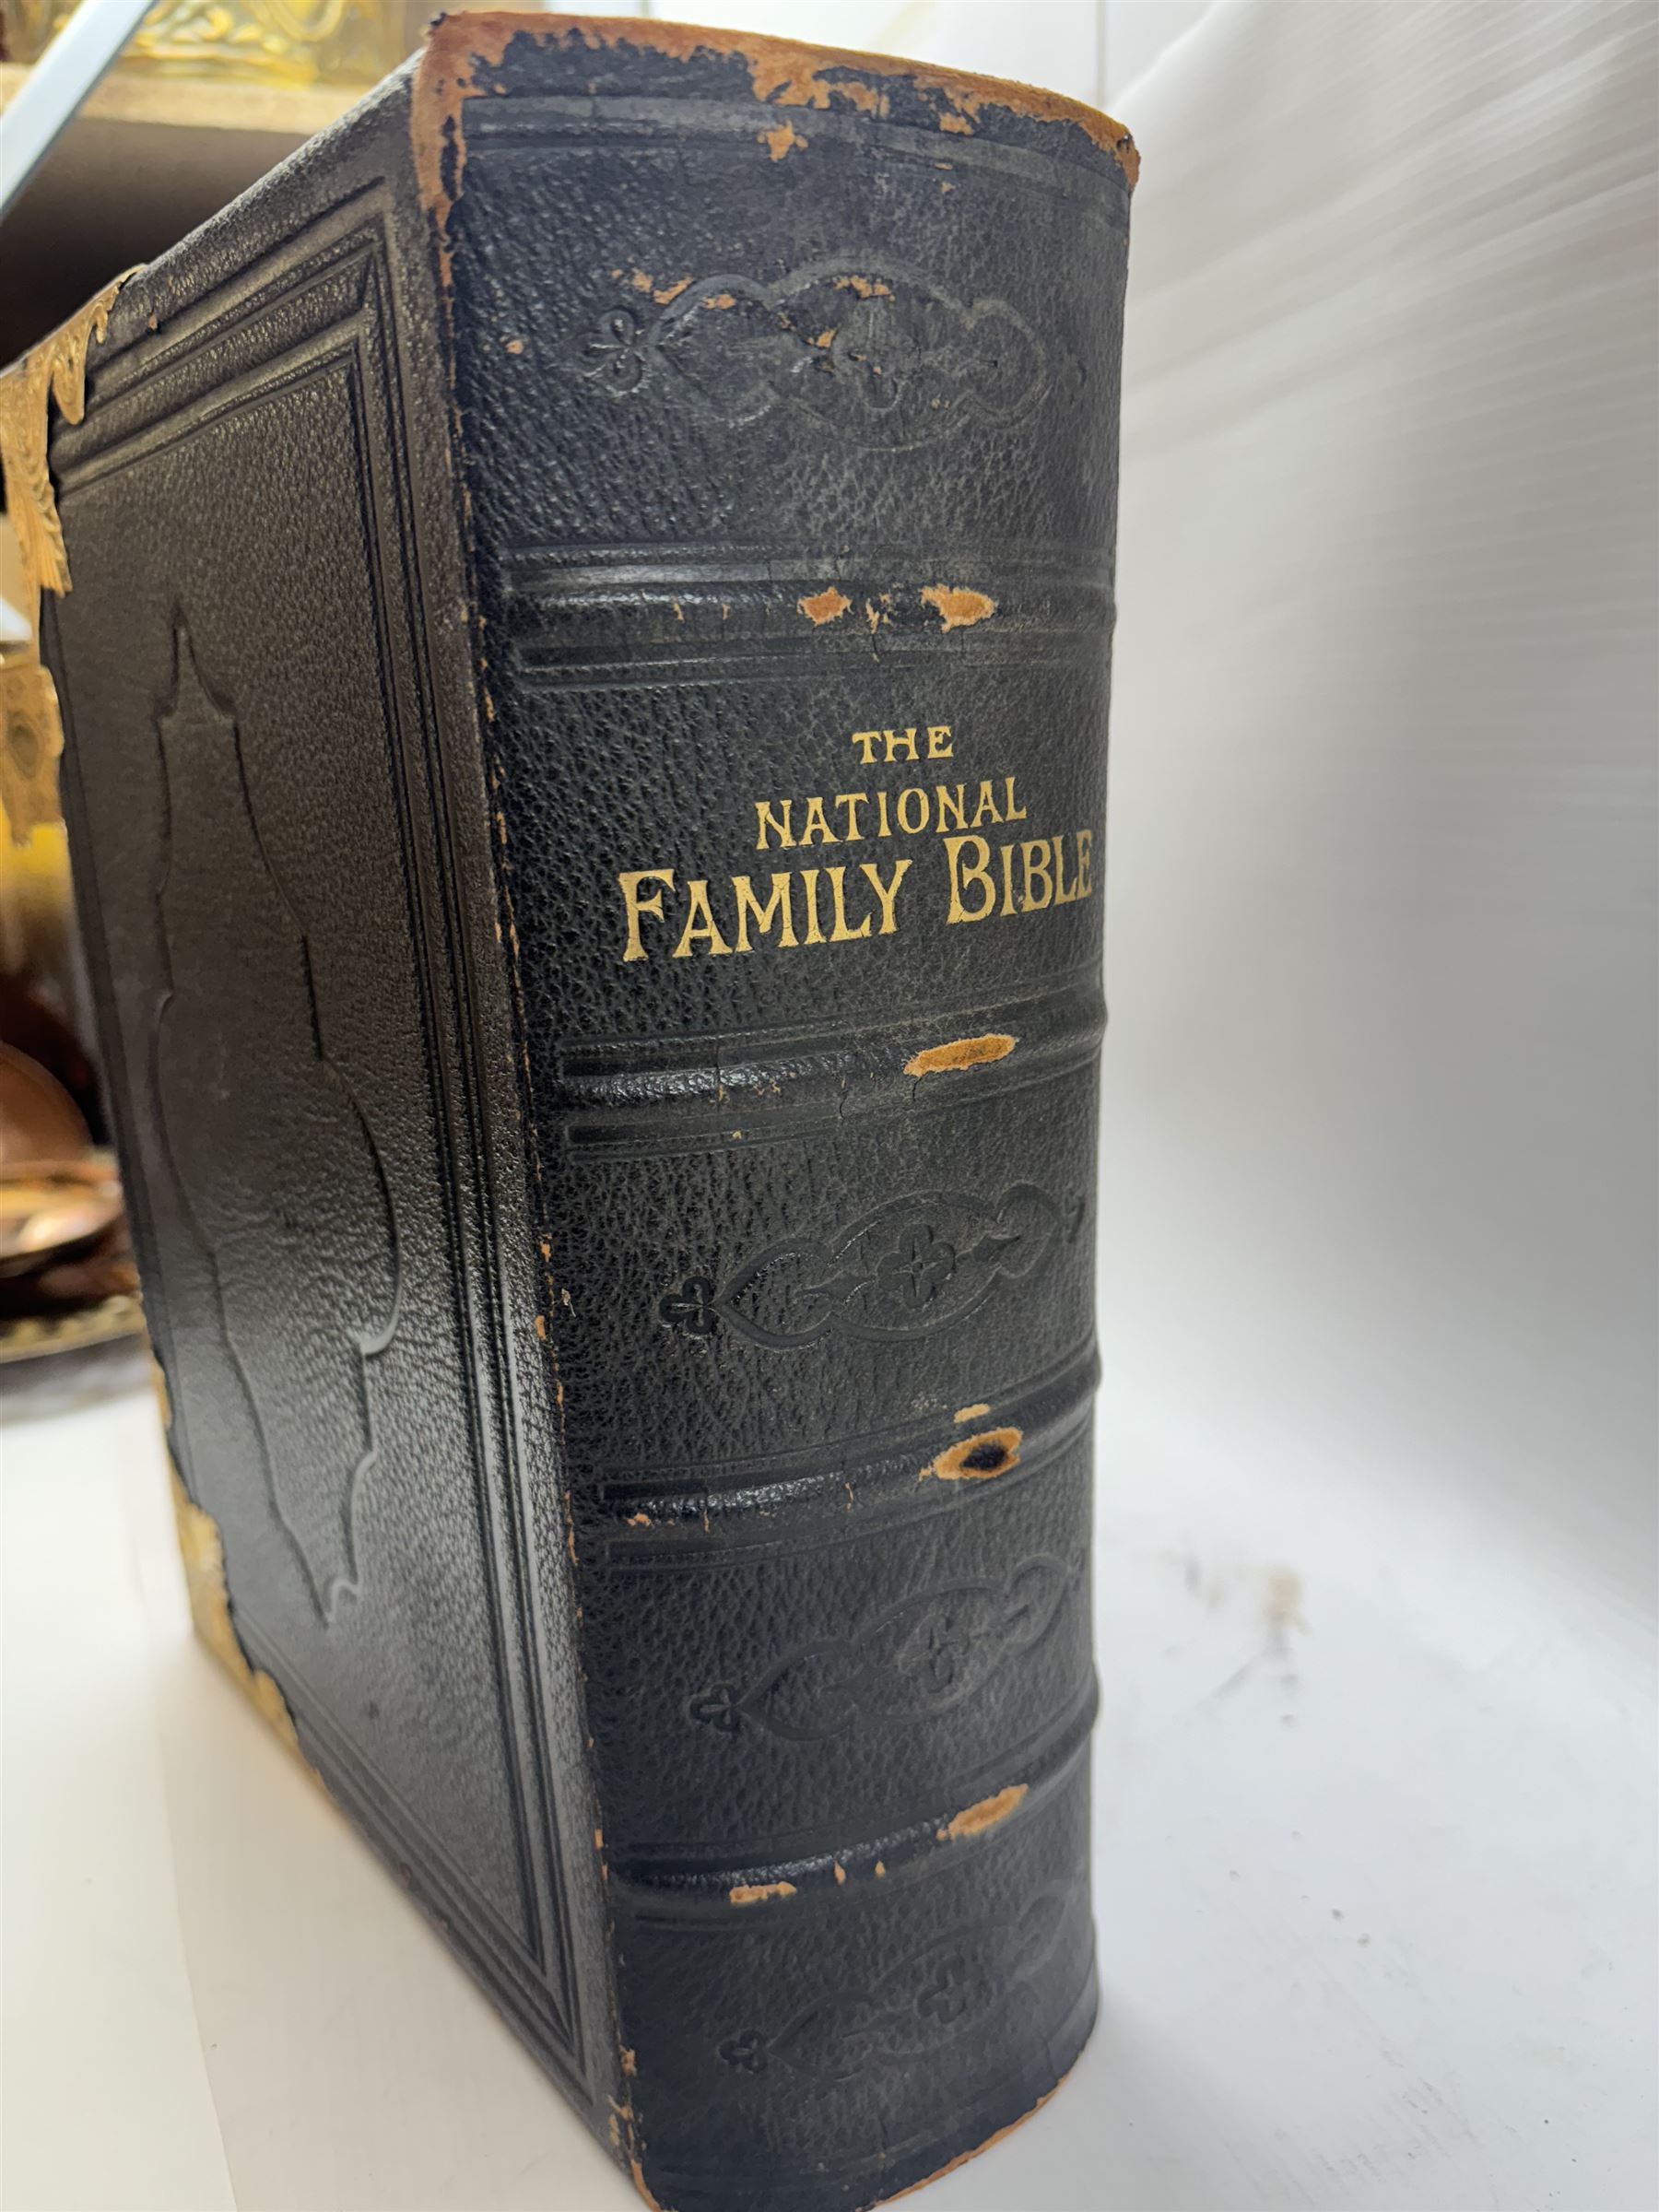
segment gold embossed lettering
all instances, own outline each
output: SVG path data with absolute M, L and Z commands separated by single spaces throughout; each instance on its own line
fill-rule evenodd
M 834 915 L 830 942 L 840 943 L 868 936 L 871 933 L 872 916 L 867 912 L 857 928 L 848 927 L 844 901 L 844 866 L 835 865 L 827 869 L 826 873 L 830 880 Z
M 785 848 L 791 847 L 796 842 L 792 831 L 793 801 L 786 799 L 780 802 L 782 816 L 780 820 L 771 802 L 763 800 L 755 801 L 759 830 L 756 849 L 763 852 L 768 847 L 769 832 L 775 835 L 780 845 Z
M 1064 836 L 1053 839 L 1054 867 L 1054 890 L 1053 902 L 1056 907 L 1075 902 L 1079 896 L 1075 877 L 1071 888 L 1066 887 L 1065 872 Z
M 1049 844 L 1047 839 L 1027 841 L 1021 846 L 1023 871 L 1023 910 L 1028 912 L 1041 911 L 1050 905 L 1053 896 L 1053 883 L 1049 863 Z M 1041 899 L 1036 894 L 1034 885 L 1040 879 L 1042 888 Z
M 863 792 L 837 794 L 834 804 L 844 810 L 843 841 L 862 841 L 862 833 L 858 828 L 857 807 L 868 805 L 868 794 Z
M 991 850 L 984 838 L 970 835 L 945 838 L 944 842 L 949 871 L 950 899 L 947 920 L 950 924 L 977 922 L 987 917 L 995 903 L 995 888 L 987 867 Z M 963 897 L 964 890 L 971 884 L 976 887 L 977 904 L 971 907 Z
M 710 904 L 706 879 L 695 878 L 687 883 L 688 911 L 686 924 L 679 941 L 671 957 L 677 959 L 691 957 L 695 942 L 702 940 L 711 957 L 729 954 L 731 949 L 715 923 Z
M 674 872 L 665 868 L 618 873 L 618 880 L 624 902 L 627 920 L 627 940 L 622 959 L 626 963 L 648 958 L 642 943 L 641 923 L 642 917 L 663 920 L 663 893 L 659 890 L 641 894 L 640 888 L 642 884 L 653 882 L 663 884 L 672 890 L 675 881 Z
M 973 817 L 972 825 L 974 829 L 980 828 L 987 818 L 993 823 L 1001 824 L 1005 818 L 995 803 L 991 782 L 987 779 L 980 783 L 977 806 Z
M 927 757 L 932 759 L 949 759 L 953 757 L 951 739 L 952 734 L 951 725 L 937 725 L 927 728 Z
M 802 871 L 801 880 L 807 909 L 806 935 L 804 941 L 807 946 L 821 945 L 826 941 L 822 931 L 818 902 L 818 869 L 808 868 Z
M 929 810 L 927 791 L 919 785 L 900 790 L 896 802 L 896 814 L 900 830 L 909 835 L 918 834 L 927 827 Z M 915 806 L 907 808 L 908 801 L 915 801 Z
M 758 934 L 768 935 L 781 916 L 779 941 L 781 947 L 796 947 L 798 941 L 794 932 L 792 909 L 791 877 L 787 872 L 775 872 L 771 876 L 771 894 L 763 906 L 756 896 L 747 874 L 735 876 L 732 880 L 736 910 L 736 950 L 744 954 L 751 950 L 749 930 L 751 920 Z
M 907 856 L 895 861 L 890 883 L 883 884 L 878 866 L 873 864 L 861 864 L 861 871 L 872 886 L 877 899 L 882 917 L 878 934 L 884 935 L 894 934 L 897 927 L 895 910 L 899 888 L 912 864 Z

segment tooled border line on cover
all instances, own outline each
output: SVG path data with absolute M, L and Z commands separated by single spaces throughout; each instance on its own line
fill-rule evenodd
M 85 418 L 87 373 L 91 347 L 103 339 L 115 295 L 139 270 L 139 264 L 115 278 L 0 375 L 0 464 L 8 513 L 18 536 L 32 633 L 39 636 L 42 594 L 67 594 L 72 582 L 47 454 L 53 400 L 72 426 Z M 192 1617 L 197 1634 L 282 1742 L 307 1766 L 288 1708 L 275 1679 L 251 1663 L 236 1633 L 229 1609 L 222 1542 L 217 1522 L 189 1497 L 170 1451 L 169 1463 L 179 1545 Z M 172 1415 L 162 1368 L 152 1357 L 150 1373 L 164 1433 L 171 1431 Z

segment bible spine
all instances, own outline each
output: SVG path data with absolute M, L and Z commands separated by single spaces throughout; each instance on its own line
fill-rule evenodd
M 461 20 L 428 66 L 418 111 L 445 298 L 504 938 L 523 1062 L 550 1363 L 624 2083 L 617 2136 L 656 2199 L 683 2212 L 859 2205 L 919 2179 L 1030 2111 L 1081 2047 L 1095 2005 L 1088 1873 L 1089 1425 L 1103 765 L 1127 149 L 1119 138 L 883 66 L 616 25 L 488 41 Z

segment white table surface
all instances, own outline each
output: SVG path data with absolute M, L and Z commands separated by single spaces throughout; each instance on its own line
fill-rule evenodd
M 1037 2121 L 930 2191 L 936 2212 L 1157 2212 L 1163 2206 L 1633 2212 L 1653 2203 L 1652 1694 L 1646 1647 L 1612 1607 L 1405 1488 L 1392 1512 L 1253 1464 L 1248 1483 L 1204 1472 L 1114 1414 L 1102 1440 L 1096 1877 L 1105 1993 L 1103 2020 L 1072 2080 Z M 5 1500 L 6 2203 L 11 2212 L 615 2212 L 638 2202 L 405 1896 L 190 1638 L 151 1399 L 130 1391 L 104 1404 L 0 1430 Z

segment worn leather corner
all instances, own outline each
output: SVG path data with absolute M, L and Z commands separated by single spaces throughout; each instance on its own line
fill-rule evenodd
M 71 425 L 83 420 L 89 350 L 102 338 L 116 295 L 136 270 L 130 268 L 106 285 L 67 320 L 0 373 L 0 469 L 5 476 L 7 511 L 18 537 L 29 603 L 25 611 L 38 635 L 38 598 L 43 590 L 65 595 L 71 588 L 69 569 L 48 460 L 52 404 Z
M 278 1685 L 268 1673 L 251 1665 L 237 1636 L 230 1613 L 220 1532 L 213 1517 L 192 1500 L 170 1460 L 170 1474 L 177 1530 L 192 1615 L 197 1635 L 282 1742 L 308 1767 L 289 1710 Z
M 898 77 L 940 97 L 939 131 L 972 136 L 981 109 L 995 108 L 1041 121 L 1071 123 L 1116 160 L 1132 190 L 1139 178 L 1139 155 L 1131 134 L 1114 118 L 1070 97 L 976 74 L 935 68 L 917 62 L 743 31 L 716 30 L 643 18 L 614 18 L 501 11 L 463 12 L 435 19 L 418 66 L 411 134 L 423 199 L 440 229 L 441 265 L 447 280 L 447 218 L 458 190 L 465 151 L 460 124 L 461 103 L 477 91 L 474 65 L 498 65 L 511 39 L 523 35 L 544 41 L 576 35 L 593 51 L 626 45 L 686 61 L 700 52 L 736 56 L 749 68 L 755 100 L 768 109 L 827 110 L 834 99 L 871 115 L 886 115 L 888 97 L 885 80 Z M 776 131 L 762 135 L 775 161 L 806 142 L 785 117 Z
M 1039 2097 L 1027 2112 L 994 2130 L 981 2142 L 961 2152 L 933 2172 L 888 2196 L 877 2199 L 865 2212 L 875 2212 L 877 2206 L 895 2203 L 928 2188 L 993 2148 L 1022 2127 L 1065 2087 L 1071 2072 L 1069 2067 L 1048 2090 Z

